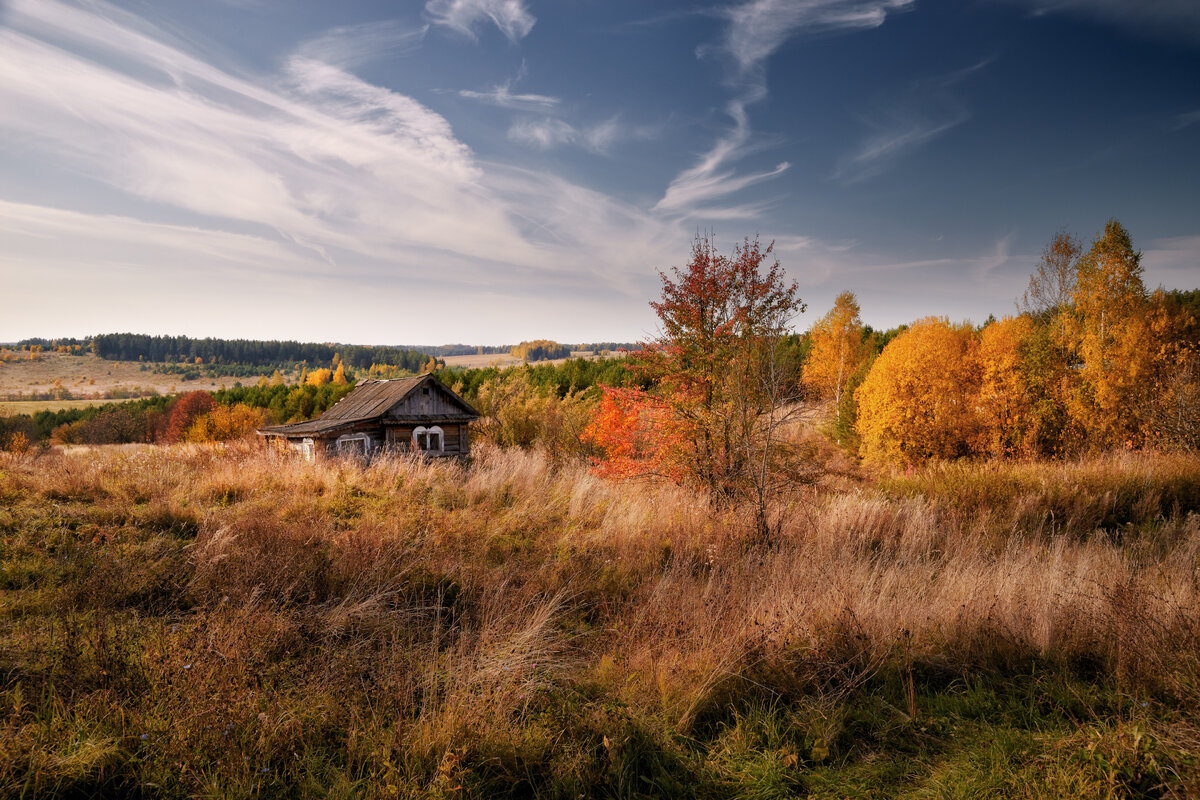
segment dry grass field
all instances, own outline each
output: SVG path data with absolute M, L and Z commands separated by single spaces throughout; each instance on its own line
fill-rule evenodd
M 1195 797 L 1200 782 L 1200 457 L 1125 455 L 1086 462 L 937 467 L 902 477 L 846 477 L 796 493 L 773 510 L 785 520 L 775 547 L 758 544 L 746 513 L 711 506 L 672 486 L 605 482 L 576 462 L 555 463 L 541 453 L 481 445 L 470 465 L 400 460 L 312 465 L 237 445 L 108 447 L 3 459 L 0 468 L 0 796 L 323 797 Z
M 521 365 L 524 361 L 508 353 L 491 354 L 450 356 L 442 358 L 447 367 L 478 368 L 493 366 L 502 368 Z M 592 359 L 601 357 L 589 351 L 572 351 L 570 358 L 579 358 Z M 568 358 L 535 362 L 539 364 L 562 364 Z
M 258 380 L 258 376 L 247 378 L 224 377 L 213 379 L 203 378 L 185 382 L 180 375 L 158 374 L 136 362 L 108 361 L 92 354 L 72 355 L 57 353 L 43 353 L 37 361 L 23 359 L 0 363 L 0 396 L 49 392 L 54 389 L 56 380 L 73 396 L 102 398 L 105 393 L 116 391 L 134 391 L 138 389 L 151 389 L 162 395 L 185 390 L 201 390 L 212 391 L 230 386 L 239 380 L 244 384 L 252 384 Z M 52 411 L 56 407 L 44 406 Z
M 66 409 L 81 408 L 112 402 L 122 402 L 118 400 L 88 399 L 70 400 L 20 401 L 0 401 L 0 416 L 23 415 L 31 415 L 40 411 L 57 411 Z

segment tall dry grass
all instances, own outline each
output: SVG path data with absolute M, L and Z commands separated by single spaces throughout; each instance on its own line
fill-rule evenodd
M 481 446 L 470 465 L 407 459 L 307 464 L 248 445 L 105 448 L 8 459 L 0 466 L 0 521 L 5 594 L 0 665 L 12 711 L 0 731 L 5 755 L 0 784 L 8 794 L 162 782 L 189 793 L 305 780 L 314 794 L 431 795 L 514 789 L 558 793 L 633 785 L 653 736 L 705 738 L 751 702 L 807 708 L 811 752 L 840 741 L 850 701 L 871 686 L 898 680 L 897 715 L 919 718 L 918 682 L 936 686 L 976 676 L 1056 669 L 1106 682 L 1123 702 L 1171 708 L 1173 741 L 1193 741 L 1200 696 L 1200 459 L 1181 456 L 1136 456 L 1071 464 L 950 467 L 837 489 L 810 486 L 778 501 L 781 535 L 771 550 L 759 546 L 749 517 L 668 485 L 600 481 L 581 464 L 557 462 L 537 452 Z

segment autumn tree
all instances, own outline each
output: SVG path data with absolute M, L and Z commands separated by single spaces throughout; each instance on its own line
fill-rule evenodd
M 1137 410 L 1143 436 L 1147 444 L 1170 449 L 1200 449 L 1200 335 L 1200 323 L 1195 312 L 1179 300 L 1182 292 L 1164 292 L 1160 288 L 1149 297 L 1146 318 L 1148 329 L 1147 351 L 1151 361 L 1151 374 Z
M 319 368 L 311 371 L 306 374 L 304 380 L 304 384 L 318 387 L 330 383 L 333 377 L 333 371 L 327 368 Z
M 524 341 L 510 349 L 511 356 L 529 362 L 565 358 L 570 356 L 570 347 L 551 340 L 534 340 L 532 341 Z
M 242 438 L 251 434 L 268 422 L 265 410 L 239 403 L 231 406 L 217 406 L 210 411 L 195 418 L 182 437 L 182 441 L 197 442 L 227 441 Z
M 1065 230 L 1058 230 L 1044 249 L 1041 258 L 1029 280 L 1029 284 L 1018 305 L 1022 312 L 1035 317 L 1051 317 L 1065 313 L 1074 301 L 1078 263 L 1082 250 L 1081 242 Z
M 1134 250 L 1129 233 L 1113 218 L 1079 262 L 1075 292 L 1073 325 L 1082 372 L 1072 399 L 1071 415 L 1089 432 L 1092 446 L 1108 447 L 1120 444 L 1132 444 L 1137 437 L 1136 409 L 1142 392 L 1148 388 L 1154 365 L 1154 338 L 1147 317 L 1147 294 L 1142 280 L 1141 253 Z
M 822 399 L 834 401 L 837 429 L 843 428 L 844 407 L 843 398 L 851 378 L 867 355 L 863 339 L 863 328 L 858 304 L 852 291 L 844 291 L 836 298 L 833 308 L 810 328 L 811 349 L 804 366 L 804 380 Z
M 1057 428 L 1061 427 L 1061 414 L 1055 414 L 1063 399 L 1056 389 L 1064 368 L 1062 361 L 1052 357 L 1058 351 L 1045 349 L 1049 341 L 1042 335 L 1047 329 L 1027 314 L 1016 317 L 1007 317 L 984 327 L 980 333 L 974 356 L 978 369 L 979 384 L 974 406 L 978 424 L 978 437 L 973 448 L 980 455 L 1004 457 L 1022 454 L 1036 454 L 1044 448 L 1054 450 Z
M 194 391 L 179 396 L 169 406 L 166 414 L 163 432 L 163 438 L 168 442 L 176 442 L 181 441 L 187 431 L 197 418 L 213 410 L 216 404 L 211 394 L 204 391 Z
M 604 387 L 601 405 L 583 435 L 605 455 L 596 462 L 602 474 L 624 476 L 658 474 L 698 488 L 716 500 L 754 499 L 762 511 L 767 491 L 763 477 L 780 445 L 777 430 L 789 412 L 787 401 L 796 394 L 796 374 L 788 375 L 779 346 L 793 319 L 804 310 L 796 283 L 787 283 L 780 262 L 771 259 L 772 247 L 747 238 L 728 256 L 720 254 L 709 237 L 697 237 L 688 266 L 661 273 L 662 299 L 650 304 L 661 322 L 658 336 L 627 357 L 629 368 L 650 390 Z M 760 529 L 766 524 L 761 512 Z
M 978 367 L 974 352 L 975 332 L 968 324 L 954 325 L 941 318 L 926 318 L 915 323 L 887 345 L 856 392 L 858 416 L 856 428 L 861 438 L 863 453 L 869 460 L 913 463 L 932 458 L 953 458 L 968 454 L 978 435 L 978 423 L 974 403 L 979 382 Z

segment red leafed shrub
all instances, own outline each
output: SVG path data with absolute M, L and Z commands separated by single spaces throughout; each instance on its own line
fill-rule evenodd
M 168 408 L 162 438 L 167 442 L 176 442 L 181 441 L 185 433 L 197 418 L 216 409 L 216 403 L 210 393 L 203 391 L 194 391 L 179 396 Z

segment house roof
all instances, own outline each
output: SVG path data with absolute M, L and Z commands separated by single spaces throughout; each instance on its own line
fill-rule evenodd
M 430 373 L 398 380 L 371 380 L 361 383 L 316 419 L 276 426 L 269 426 L 258 429 L 258 433 L 294 436 L 326 433 L 382 417 L 393 407 L 410 395 L 425 382 L 435 380 Z M 473 419 L 479 416 L 477 411 L 446 386 L 439 385 L 440 389 L 452 398 L 456 405 L 461 407 L 463 413 L 454 415 L 433 415 L 419 419 Z

